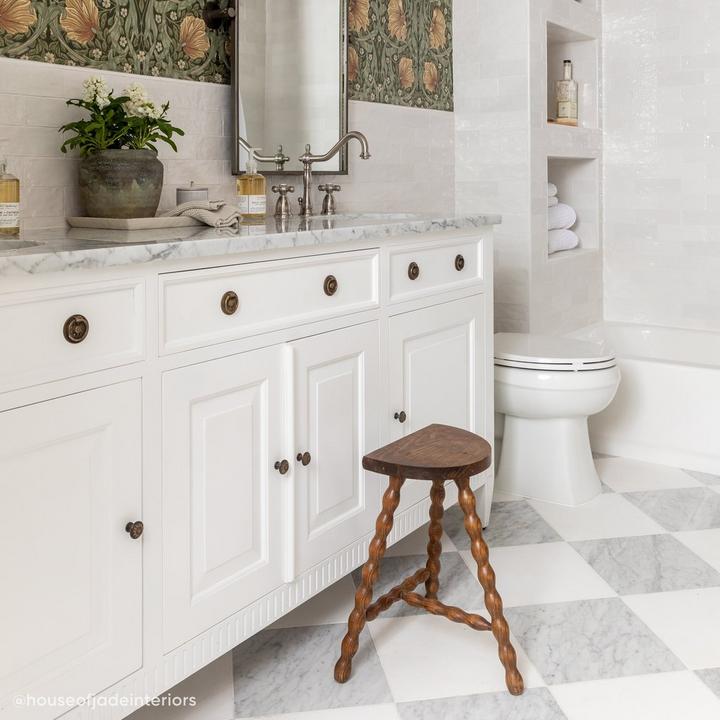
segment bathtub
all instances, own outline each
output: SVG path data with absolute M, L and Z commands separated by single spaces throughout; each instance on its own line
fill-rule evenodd
M 720 475 L 720 333 L 618 323 L 601 323 L 573 333 L 573 337 L 602 343 L 616 353 L 622 375 L 622 381 L 616 397 L 608 409 L 590 420 L 591 445 L 594 451 Z

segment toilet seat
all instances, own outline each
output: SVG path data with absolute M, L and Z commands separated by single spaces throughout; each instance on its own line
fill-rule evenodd
M 495 365 L 501 367 L 550 372 L 587 372 L 607 369 L 616 367 L 616 357 L 600 344 L 567 338 L 533 334 L 513 333 L 497 333 L 495 337 Z

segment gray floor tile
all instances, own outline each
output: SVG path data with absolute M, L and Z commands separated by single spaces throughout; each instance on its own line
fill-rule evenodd
M 561 541 L 562 539 L 526 501 L 521 501 L 493 503 L 492 513 L 489 526 L 482 532 L 489 545 L 498 547 Z M 446 511 L 444 526 L 446 532 L 458 550 L 469 550 L 470 542 L 464 527 L 464 517 L 462 511 L 457 505 Z
M 397 707 L 401 720 L 566 720 L 566 717 L 546 687 L 526 690 L 519 698 L 506 693 L 495 693 L 446 698 L 409 703 L 399 703 Z
M 720 667 L 715 669 L 708 669 L 697 671 L 697 674 L 710 689 L 720 698 Z
M 710 474 L 702 472 L 689 470 L 684 469 L 684 472 L 688 474 L 695 479 L 707 485 L 720 485 L 720 475 Z
M 707 488 L 686 488 L 670 490 L 628 493 L 623 496 L 669 531 L 699 530 L 720 528 L 720 494 L 714 492 Z
M 506 609 L 506 615 L 513 633 L 547 683 L 554 684 L 645 674 L 683 669 L 683 665 L 657 637 L 630 610 L 619 598 L 603 599 Z
M 439 600 L 445 604 L 457 606 L 469 612 L 484 614 L 485 610 L 482 588 L 471 571 L 457 552 L 451 552 L 441 555 L 441 566 Z M 379 578 L 373 592 L 374 600 L 425 566 L 426 558 L 414 555 L 384 558 L 381 563 Z M 424 614 L 424 610 L 412 607 L 400 601 L 381 614 L 382 618 Z M 361 570 L 353 571 L 353 579 L 357 587 L 360 581 Z M 424 584 L 420 584 L 415 592 L 424 596 L 425 590 Z
M 353 681 L 343 684 L 336 683 L 333 677 L 333 670 L 346 629 L 345 625 L 326 625 L 263 631 L 247 640 L 233 651 L 235 706 L 237 718 L 392 702 L 392 697 L 369 632 L 365 630 L 361 636 L 360 648 L 353 664 Z
M 635 594 L 720 586 L 720 574 L 671 535 L 652 535 L 648 536 L 617 538 L 576 542 L 571 544 L 603 579 L 620 594 Z

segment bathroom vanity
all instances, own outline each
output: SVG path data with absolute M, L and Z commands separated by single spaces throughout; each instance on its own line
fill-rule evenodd
M 95 695 L 151 698 L 165 691 L 357 567 L 367 555 L 384 479 L 362 471 L 362 454 L 433 422 L 455 424 L 492 439 L 492 227 L 500 218 L 477 216 L 432 220 L 407 216 L 339 217 L 305 220 L 303 227 L 246 227 L 234 232 L 184 230 L 191 237 L 153 238 L 142 234 L 132 244 L 88 231 L 49 231 L 20 240 L 39 244 L 0 252 L 0 315 L 5 333 L 0 358 L 0 556 L 3 560 L 0 624 L 0 715 L 54 719 L 68 708 L 22 709 L 14 697 Z M 391 542 L 424 524 L 429 506 L 426 483 L 407 481 Z M 75 709 L 66 717 L 122 718 L 138 707 L 111 705 Z M 479 512 L 487 523 L 492 493 L 492 473 L 473 479 L 481 491 Z

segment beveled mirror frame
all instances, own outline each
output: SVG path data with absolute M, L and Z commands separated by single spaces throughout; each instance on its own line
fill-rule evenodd
M 245 170 L 241 168 L 241 153 L 244 152 L 239 142 L 239 115 L 240 111 L 239 92 L 239 86 L 237 81 L 236 50 L 239 41 L 238 18 L 234 17 L 231 22 L 230 35 L 232 39 L 231 48 L 231 79 L 233 111 L 233 138 L 232 171 L 235 176 L 245 174 Z M 348 46 L 348 17 L 346 0 L 336 0 L 340 5 L 340 51 L 338 61 L 340 65 L 340 97 L 338 139 L 344 136 L 348 129 L 348 89 L 347 68 Z M 339 162 L 339 170 L 319 170 L 312 173 L 318 175 L 348 175 L 348 148 L 346 144 L 338 154 Z M 302 169 L 281 171 L 268 167 L 269 163 L 258 163 L 258 172 L 264 175 L 284 175 L 293 176 L 302 175 Z M 312 148 L 315 153 L 323 153 L 330 149 L 331 145 L 326 148 Z M 245 138 L 251 146 L 253 138 Z

